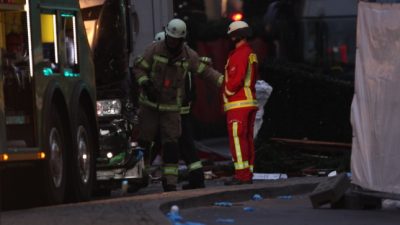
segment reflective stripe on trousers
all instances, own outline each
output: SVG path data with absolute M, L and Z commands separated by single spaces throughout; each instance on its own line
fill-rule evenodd
M 200 169 L 204 166 L 202 166 L 202 162 L 201 161 L 197 161 L 193 163 L 192 163 L 187 167 L 189 167 L 189 171 L 198 170 L 196 169 Z
M 163 168 L 163 174 L 166 175 L 173 175 L 178 176 L 178 165 L 174 164 L 166 164 Z
M 253 138 L 249 137 L 253 135 L 251 131 L 253 122 L 252 118 L 256 111 L 255 109 L 247 108 L 242 109 L 238 109 L 227 111 L 227 120 L 231 153 L 233 157 L 234 161 L 235 169 L 235 178 L 242 180 L 248 180 L 252 179 L 251 167 L 254 163 L 253 162 Z

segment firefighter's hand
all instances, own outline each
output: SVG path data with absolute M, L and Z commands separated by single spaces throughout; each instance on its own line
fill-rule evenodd
M 142 86 L 144 93 L 150 101 L 155 102 L 157 101 L 157 91 L 152 82 L 153 81 L 148 80 L 142 84 Z

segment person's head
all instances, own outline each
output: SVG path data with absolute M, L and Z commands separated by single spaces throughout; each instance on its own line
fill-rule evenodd
M 162 32 L 159 32 L 155 35 L 154 40 L 154 42 L 157 42 L 165 40 L 165 31 L 160 31 Z
M 173 53 L 177 53 L 181 51 L 186 35 L 187 31 L 185 22 L 179 19 L 172 19 L 167 25 L 165 29 L 166 38 L 165 41 L 167 47 L 169 51 Z
M 242 21 L 233 21 L 229 26 L 228 31 L 227 33 L 229 37 L 235 44 L 243 40 L 246 40 L 251 34 L 251 30 L 249 26 L 246 22 Z
M 6 48 L 8 52 L 9 53 L 15 55 L 19 55 L 23 54 L 25 46 L 24 41 L 23 35 L 18 33 L 12 32 L 6 35 Z

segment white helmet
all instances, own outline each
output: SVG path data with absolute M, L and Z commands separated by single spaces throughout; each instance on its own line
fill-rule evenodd
M 236 21 L 232 22 L 229 26 L 227 34 L 229 34 L 233 32 L 234 31 L 245 28 L 249 28 L 249 26 L 246 22 L 242 21 Z
M 162 41 L 165 40 L 165 33 L 166 32 L 162 31 L 160 32 L 159 32 L 155 35 L 154 40 L 154 42 Z
M 165 30 L 166 34 L 167 35 L 174 38 L 185 38 L 186 36 L 187 31 L 186 30 L 186 26 L 185 22 L 179 19 L 172 19 L 167 25 L 167 26 Z

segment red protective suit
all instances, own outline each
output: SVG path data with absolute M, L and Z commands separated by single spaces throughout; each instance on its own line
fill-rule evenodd
M 230 143 L 230 147 L 234 162 L 235 168 L 235 178 L 242 181 L 248 181 L 252 179 L 252 173 L 254 162 L 254 152 L 253 131 L 255 116 L 257 109 L 257 103 L 255 93 L 255 78 L 257 75 L 257 58 L 248 44 L 244 43 L 230 53 L 225 69 L 224 102 L 224 109 L 227 113 L 227 120 Z

